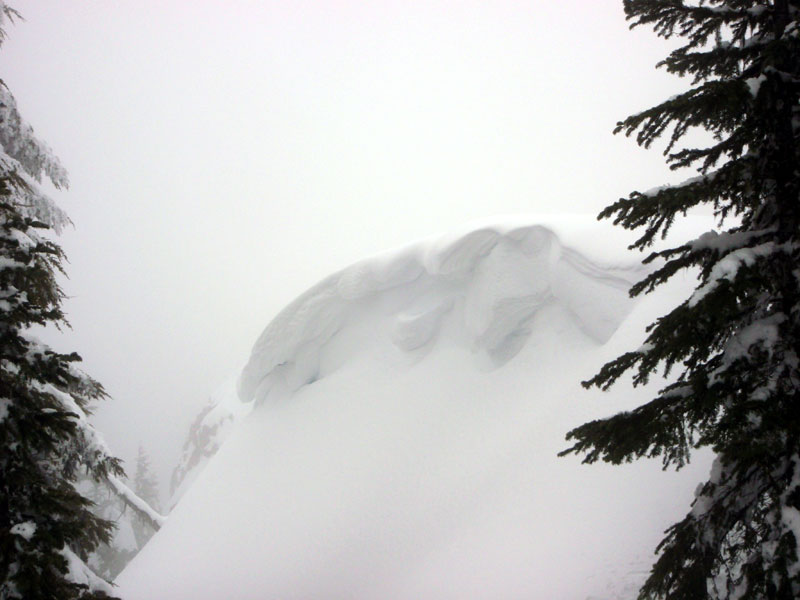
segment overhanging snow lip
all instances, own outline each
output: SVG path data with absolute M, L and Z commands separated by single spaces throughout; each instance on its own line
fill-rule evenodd
M 545 217 L 536 222 L 530 216 L 511 218 L 499 223 L 476 224 L 457 233 L 430 238 L 359 261 L 327 277 L 301 295 L 277 315 L 265 329 L 254 346 L 249 360 L 238 380 L 238 397 L 243 402 L 252 402 L 263 384 L 279 369 L 291 369 L 301 348 L 314 345 L 321 349 L 339 330 L 354 304 L 411 284 L 424 277 L 429 277 L 457 281 L 469 279 L 492 252 L 502 244 L 517 246 L 522 255 L 543 257 L 542 269 L 546 269 L 548 278 L 557 261 L 566 261 L 587 276 L 621 289 L 629 287 L 642 274 L 637 255 L 628 252 L 627 260 L 597 260 L 587 257 L 583 251 L 563 244 L 560 229 L 570 229 L 562 223 L 577 225 L 578 232 L 603 230 L 607 227 L 587 217 Z M 590 332 L 600 343 L 612 333 L 615 327 L 605 327 L 604 333 Z

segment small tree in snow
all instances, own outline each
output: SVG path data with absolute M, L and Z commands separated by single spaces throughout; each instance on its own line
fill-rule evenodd
M 114 526 L 114 530 L 110 540 L 106 543 L 101 543 L 89 554 L 87 563 L 96 574 L 109 581 L 113 580 L 135 556 L 138 550 L 132 524 L 133 518 L 132 513 L 118 496 L 102 482 L 95 481 L 90 477 L 83 476 L 76 486 L 82 494 L 92 501 L 93 505 L 91 509 L 94 514 L 102 519 L 112 522 Z
M 679 271 L 693 266 L 700 270 L 699 285 L 691 297 L 649 327 L 646 345 L 609 363 L 585 385 L 608 389 L 626 370 L 634 371 L 634 385 L 644 384 L 657 369 L 678 374 L 653 400 L 630 412 L 585 424 L 567 434 L 575 444 L 563 453 L 585 453 L 584 462 L 601 460 L 616 464 L 643 457 L 661 456 L 665 467 L 685 465 L 693 448 L 710 447 L 716 454 L 716 463 L 685 518 L 671 527 L 659 547 L 659 556 L 639 598 L 698 599 L 703 598 L 794 599 L 800 596 L 800 267 L 800 0 L 625 0 L 624 7 L 632 26 L 649 25 L 662 37 L 681 36 L 685 43 L 659 64 L 670 72 L 693 78 L 690 89 L 618 124 L 616 131 L 635 135 L 644 148 L 666 133 L 668 142 L 665 154 L 673 169 L 696 165 L 700 175 L 681 184 L 623 198 L 599 214 L 626 228 L 644 230 L 632 247 L 645 251 L 657 236 L 665 234 L 677 216 L 700 204 L 712 205 L 724 230 L 648 256 L 644 262 L 661 261 L 657 269 L 630 290 L 633 295 L 647 293 Z M 713 143 L 699 148 L 680 146 L 685 134 L 696 126 L 713 134 Z
M 133 491 L 153 508 L 158 509 L 160 504 L 159 499 L 157 478 L 152 472 L 149 458 L 141 445 L 138 451 L 135 473 L 133 481 Z M 141 515 L 136 514 L 133 521 L 133 527 L 137 548 L 141 549 L 149 540 L 155 532 L 152 522 Z

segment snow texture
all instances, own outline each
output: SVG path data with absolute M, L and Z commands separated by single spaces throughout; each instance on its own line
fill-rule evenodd
M 752 266 L 758 258 L 767 256 L 775 251 L 775 245 L 772 241 L 750 248 L 739 248 L 728 253 L 712 267 L 708 280 L 692 294 L 688 303 L 689 307 L 694 307 L 708 295 L 716 289 L 723 280 L 733 281 L 742 266 Z
M 398 305 L 392 324 L 391 338 L 397 347 L 408 352 L 424 347 L 433 340 L 448 314 L 461 322 L 470 350 L 487 358 L 495 368 L 513 358 L 530 335 L 529 323 L 538 311 L 550 303 L 558 303 L 572 314 L 578 326 L 599 344 L 608 340 L 630 307 L 624 298 L 634 279 L 633 271 L 599 266 L 572 249 L 563 246 L 552 229 L 541 226 L 516 226 L 479 228 L 453 240 L 435 240 L 355 264 L 318 284 L 284 310 L 267 328 L 257 342 L 240 379 L 239 395 L 242 402 L 264 401 L 273 393 L 295 390 L 325 375 L 326 364 L 336 358 L 326 356 L 327 345 L 345 324 L 357 318 L 366 305 L 379 296 L 384 303 Z M 520 273 L 529 273 L 531 277 L 520 277 Z
M 96 592 L 103 592 L 109 595 L 116 595 L 114 590 L 110 584 L 98 576 L 71 550 L 65 545 L 61 553 L 67 561 L 68 568 L 67 577 L 68 580 L 78 584 L 87 585 L 90 590 Z
M 20 116 L 13 96 L 0 81 L 0 171 L 9 176 L 6 182 L 9 189 L 11 201 L 17 205 L 25 216 L 35 219 L 51 227 L 58 233 L 70 222 L 68 216 L 46 195 L 39 190 L 37 183 L 41 181 L 44 174 L 56 188 L 68 187 L 68 180 L 66 171 L 47 145 L 35 136 L 33 130 Z
M 556 458 L 568 429 L 589 419 L 632 408 L 648 398 L 663 381 L 634 390 L 621 385 L 613 394 L 582 390 L 579 383 L 620 352 L 642 346 L 644 326 L 688 294 L 696 278 L 679 279 L 642 299 L 630 300 L 626 288 L 645 273 L 612 228 L 577 219 L 544 225 L 507 221 L 416 244 L 354 265 L 323 280 L 280 313 L 260 337 L 223 414 L 238 409 L 227 439 L 173 510 L 169 520 L 117 580 L 120 596 L 130 600 L 155 598 L 238 599 L 485 599 L 610 600 L 633 597 L 652 563 L 652 552 L 667 526 L 685 514 L 710 462 L 705 454 L 678 473 L 663 473 L 659 462 L 585 467 L 576 457 Z
M 166 518 L 157 512 L 146 502 L 137 495 L 123 482 L 117 477 L 113 475 L 109 475 L 106 479 L 108 485 L 127 505 L 132 507 L 135 511 L 149 520 L 156 530 L 166 522 Z
M 16 535 L 21 537 L 26 540 L 30 541 L 35 533 L 37 528 L 35 523 L 31 521 L 25 521 L 27 522 L 18 523 L 11 527 L 10 532 L 12 535 Z

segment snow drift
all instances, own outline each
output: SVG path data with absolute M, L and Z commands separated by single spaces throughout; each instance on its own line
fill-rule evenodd
M 664 528 L 687 512 L 693 490 L 708 468 L 704 458 L 679 473 L 662 473 L 659 463 L 645 462 L 618 467 L 580 465 L 576 458 L 557 458 L 567 430 L 585 420 L 632 407 L 647 398 L 648 390 L 629 390 L 623 382 L 611 395 L 583 391 L 579 386 L 607 360 L 641 343 L 644 325 L 689 294 L 691 279 L 668 286 L 657 295 L 633 302 L 626 291 L 643 274 L 637 257 L 619 251 L 625 245 L 609 227 L 574 219 L 542 225 L 507 223 L 416 244 L 351 266 L 314 286 L 278 315 L 259 338 L 233 392 L 224 394 L 206 415 L 204 443 L 215 448 L 231 433 L 177 506 L 165 526 L 119 578 L 119 595 L 129 600 L 150 598 L 333 599 L 624 598 L 642 582 Z M 189 457 L 209 453 L 196 444 L 188 447 L 184 473 L 200 462 Z

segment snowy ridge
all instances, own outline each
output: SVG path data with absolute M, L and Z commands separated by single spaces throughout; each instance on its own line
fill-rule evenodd
M 550 302 L 559 302 L 570 309 L 585 330 L 600 343 L 608 339 L 632 305 L 626 291 L 644 271 L 637 257 L 619 251 L 628 243 L 623 232 L 605 232 L 606 245 L 596 237 L 598 225 L 591 216 L 538 218 L 538 224 L 530 225 L 531 217 L 506 217 L 501 223 L 466 225 L 462 231 L 429 239 L 358 262 L 326 278 L 300 296 L 273 319 L 255 343 L 251 357 L 238 380 L 238 395 L 234 390 L 235 378 L 224 383 L 211 397 L 190 428 L 179 464 L 172 473 L 171 490 L 173 506 L 224 442 L 236 422 L 249 413 L 257 402 L 293 391 L 324 376 L 333 367 L 346 361 L 339 346 L 330 342 L 347 322 L 366 320 L 367 305 L 383 304 L 381 322 L 393 310 L 391 326 L 382 333 L 400 350 L 412 356 L 434 340 L 446 319 L 454 321 L 454 330 L 470 334 L 458 341 L 487 360 L 483 368 L 495 368 L 513 357 L 529 334 L 527 324 L 539 308 Z
M 622 600 L 632 597 L 645 577 L 664 529 L 686 513 L 710 462 L 704 454 L 678 473 L 662 473 L 660 463 L 644 461 L 619 467 L 581 465 L 577 457 L 557 458 L 567 430 L 588 420 L 637 406 L 665 382 L 633 390 L 621 384 L 612 394 L 582 390 L 580 383 L 612 357 L 642 345 L 645 325 L 688 296 L 697 279 L 691 274 L 642 299 L 630 300 L 627 290 L 644 272 L 612 227 L 586 219 L 532 225 L 529 220 L 469 228 L 450 236 L 428 240 L 357 263 L 321 281 L 281 312 L 260 336 L 235 390 L 221 391 L 214 407 L 203 414 L 187 456 L 188 481 L 194 480 L 162 528 L 118 578 L 119 594 L 127 600 L 143 600 L 155 597 L 308 600 L 468 600 L 528 598 L 535 600 Z
M 435 338 L 446 317 L 457 320 L 466 337 L 460 341 L 490 360 L 492 367 L 500 366 L 515 356 L 530 334 L 528 323 L 540 307 L 555 301 L 569 309 L 582 329 L 600 344 L 608 340 L 631 307 L 626 292 L 638 276 L 638 263 L 633 256 L 625 266 L 602 266 L 562 243 L 554 227 L 539 225 L 480 227 L 461 236 L 430 241 L 358 263 L 320 282 L 292 303 L 269 324 L 254 346 L 250 360 L 239 380 L 239 397 L 244 403 L 268 399 L 273 389 L 292 390 L 325 376 L 326 346 L 347 321 L 363 317 L 365 305 L 378 302 L 395 315 L 390 334 L 397 348 L 409 352 L 421 349 Z

